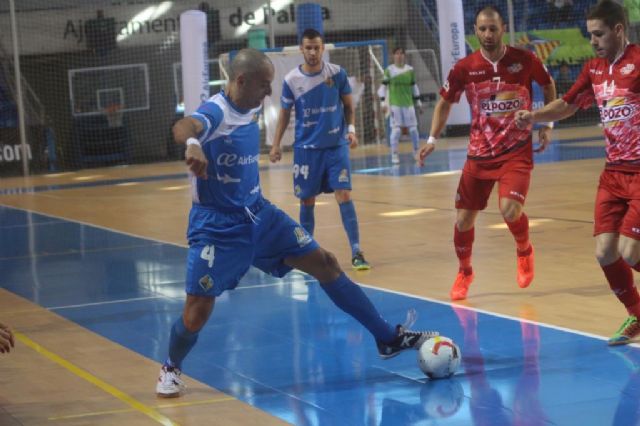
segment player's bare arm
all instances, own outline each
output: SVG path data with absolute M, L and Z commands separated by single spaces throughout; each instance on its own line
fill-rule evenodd
M 192 117 L 185 117 L 174 124 L 173 129 L 173 134 L 175 143 L 186 144 L 185 161 L 192 173 L 198 177 L 203 179 L 207 179 L 207 175 L 206 171 L 208 162 L 197 137 L 204 129 L 203 124 L 198 120 Z
M 440 136 L 446 125 L 452 105 L 452 103 L 441 97 L 435 107 L 432 119 L 429 142 L 422 145 L 422 146 L 416 155 L 416 160 L 419 165 L 423 167 L 426 157 L 429 156 L 435 149 L 435 140 Z
M 281 160 L 282 156 L 281 141 L 283 135 L 290 121 L 291 109 L 281 108 L 279 114 L 276 128 L 272 147 L 269 154 L 270 161 L 274 163 Z
M 565 102 L 561 97 L 551 102 L 540 109 L 535 111 L 521 110 L 516 112 L 516 123 L 519 128 L 524 128 L 536 122 L 542 122 L 557 121 L 572 116 L 578 110 L 578 106 Z
M 540 153 L 544 151 L 551 141 L 551 134 L 552 126 L 548 125 L 544 125 L 539 128 L 538 134 L 538 141 L 539 145 L 535 152 Z M 542 87 L 544 98 L 545 105 L 549 104 L 555 100 L 557 95 L 555 83 L 552 79 L 551 83 L 547 85 Z
M 347 135 L 347 139 L 349 140 L 350 144 L 350 148 L 355 148 L 358 144 L 358 139 L 355 132 L 355 111 L 354 107 L 353 98 L 351 94 L 343 95 L 342 94 L 341 99 L 343 103 L 344 110 L 345 120 L 349 128 Z

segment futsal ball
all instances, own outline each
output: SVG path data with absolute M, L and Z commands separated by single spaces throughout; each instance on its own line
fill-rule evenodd
M 442 336 L 436 336 L 425 341 L 420 347 L 418 351 L 418 363 L 420 368 L 426 376 L 432 379 L 446 378 L 452 376 L 456 371 L 459 366 L 461 358 L 461 352 L 457 345 L 449 338 Z

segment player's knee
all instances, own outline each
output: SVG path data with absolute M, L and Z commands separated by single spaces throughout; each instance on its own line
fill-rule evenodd
M 350 201 L 351 199 L 349 190 L 336 190 L 335 193 L 335 197 L 338 203 L 341 204 Z
M 334 274 L 339 274 L 341 270 L 337 259 L 335 255 L 328 251 L 323 249 L 322 255 L 323 269 Z
M 513 202 L 506 202 L 500 206 L 501 213 L 503 217 L 506 222 L 513 222 L 517 221 L 520 217 L 522 213 L 522 207 L 519 203 Z
M 336 257 L 330 252 L 321 248 L 319 254 L 321 255 L 316 259 L 317 263 L 315 266 L 313 275 L 319 282 L 324 283 L 333 282 L 340 276 L 341 270 Z
M 200 331 L 206 323 L 211 313 L 215 299 L 207 297 L 200 297 L 188 296 L 187 299 L 183 314 L 183 322 L 186 329 L 193 333 Z
M 462 216 L 464 217 L 457 217 L 455 225 L 458 231 L 463 232 L 469 231 L 470 229 L 474 227 L 474 218 L 472 217 L 468 217 Z
M 640 259 L 640 254 L 637 247 L 634 245 L 629 244 L 625 245 L 620 245 L 619 250 L 620 254 L 623 259 L 629 266 L 633 267 L 639 263 Z
M 183 317 L 183 322 L 185 327 L 189 332 L 194 333 L 199 332 L 204 326 L 207 320 L 208 319 L 200 317 L 194 316 L 187 317 Z
M 620 257 L 620 253 L 615 245 L 598 243 L 597 242 L 596 247 L 595 255 L 597 260 L 600 265 L 608 265 L 616 261 Z

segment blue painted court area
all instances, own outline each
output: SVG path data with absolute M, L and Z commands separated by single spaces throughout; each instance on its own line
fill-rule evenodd
M 300 273 L 292 273 L 283 280 L 273 279 L 252 269 L 239 288 L 220 297 L 211 320 L 184 366 L 186 374 L 289 422 L 304 425 L 400 425 L 417 424 L 440 425 L 631 425 L 640 422 L 640 349 L 632 347 L 609 349 L 603 340 L 532 323 L 449 306 L 424 299 L 372 289 L 365 291 L 388 319 L 401 322 L 408 308 L 415 308 L 420 313 L 416 328 L 437 329 L 459 343 L 464 358 L 459 372 L 450 380 L 428 381 L 417 368 L 415 351 L 385 361 L 378 358 L 373 339 L 353 320 L 333 306 L 317 284 Z M 101 335 L 161 363 L 166 356 L 169 327 L 181 313 L 186 249 L 10 208 L 0 208 L 0 285 Z M 149 377 L 149 392 L 153 394 L 156 377 Z

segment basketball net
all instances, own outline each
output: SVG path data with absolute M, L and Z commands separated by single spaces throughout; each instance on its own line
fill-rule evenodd
M 104 110 L 107 120 L 108 126 L 111 128 L 121 127 L 122 125 L 123 112 L 121 110 L 121 106 L 116 104 L 108 105 Z

